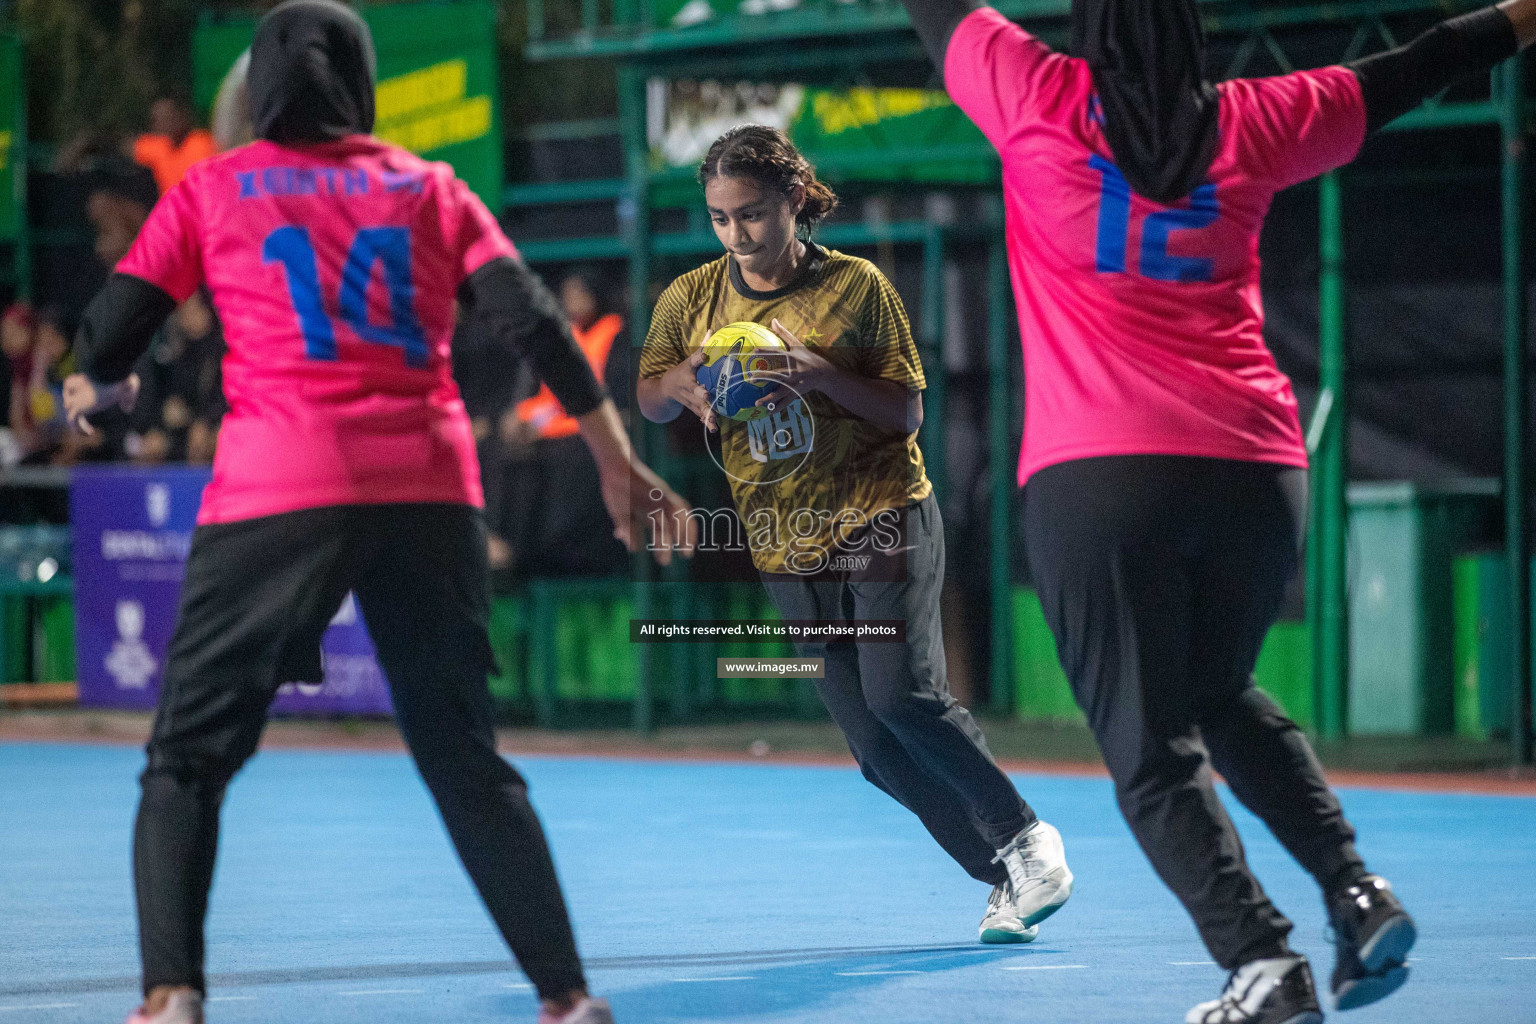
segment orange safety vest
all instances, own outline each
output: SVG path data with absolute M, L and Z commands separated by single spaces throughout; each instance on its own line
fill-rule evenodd
M 580 431 L 577 421 L 566 413 L 547 385 L 542 383 L 539 393 L 518 403 L 515 408 L 518 418 L 533 425 L 541 439 L 555 439 L 575 435 Z M 591 327 L 584 331 L 572 327 L 573 335 L 599 380 L 604 377 L 607 360 L 614 340 L 622 328 L 622 318 L 616 314 L 608 314 L 597 320 Z
M 179 183 L 191 166 L 215 154 L 216 146 L 212 135 L 204 129 L 195 129 L 187 135 L 180 147 L 175 146 L 168 136 L 155 134 L 145 134 L 136 138 L 133 149 L 133 160 L 153 171 L 159 191 L 163 194 Z

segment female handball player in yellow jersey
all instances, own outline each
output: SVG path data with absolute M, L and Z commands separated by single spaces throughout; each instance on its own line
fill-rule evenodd
M 870 262 L 817 246 L 807 234 L 836 205 L 836 198 L 781 131 L 746 125 L 726 133 L 712 145 L 698 173 L 712 222 L 726 255 L 676 279 L 659 298 L 641 356 L 638 399 L 646 418 L 667 423 L 687 409 L 721 435 L 722 460 L 755 566 L 785 620 L 902 620 L 906 634 L 899 644 L 833 639 L 796 643 L 800 657 L 824 659 L 825 677 L 815 681 L 821 696 L 866 777 L 917 815 L 939 844 L 972 876 L 994 887 L 980 931 L 982 942 L 1027 942 L 1071 894 L 1072 882 L 1057 829 L 1039 820 L 992 759 L 976 722 L 948 692 L 939 610 L 945 558 L 940 513 L 916 442 L 925 380 L 902 303 L 894 288 Z M 745 322 L 771 327 L 785 345 L 774 383 L 756 403 L 762 413 L 747 421 L 720 416 L 696 376 L 706 361 L 705 342 L 724 326 Z

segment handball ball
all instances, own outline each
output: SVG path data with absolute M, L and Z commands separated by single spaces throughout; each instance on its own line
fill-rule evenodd
M 740 421 L 753 419 L 768 411 L 753 404 L 774 390 L 781 379 L 782 362 L 773 358 L 771 353 L 782 353 L 787 350 L 781 339 L 770 330 L 756 323 L 738 321 L 716 331 L 706 342 L 703 349 L 705 358 L 696 373 L 697 381 L 709 394 L 711 407 L 718 416 Z

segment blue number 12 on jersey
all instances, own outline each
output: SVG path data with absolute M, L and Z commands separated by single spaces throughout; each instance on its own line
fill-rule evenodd
M 417 369 L 427 366 L 429 351 L 425 335 L 415 314 L 409 230 L 403 227 L 360 228 L 351 246 L 342 273 L 338 306 L 341 317 L 363 341 L 402 348 L 406 365 Z M 305 341 L 307 357 L 332 361 L 338 359 L 333 322 L 324 310 L 315 252 L 307 229 L 290 225 L 273 230 L 264 241 L 262 255 L 264 262 L 279 262 L 285 268 L 289 292 Z M 383 277 L 390 301 L 391 323 L 387 325 L 372 324 L 367 315 L 367 290 L 375 263 L 382 263 Z
M 1213 279 L 1214 263 L 1212 259 L 1169 255 L 1167 251 L 1169 236 L 1175 230 L 1189 230 L 1207 227 L 1218 219 L 1220 211 L 1214 183 L 1199 186 L 1191 195 L 1189 208 L 1167 210 L 1147 215 L 1143 224 L 1138 270 L 1141 276 L 1154 280 L 1180 282 L 1206 282 Z M 1100 273 L 1126 273 L 1132 188 L 1114 163 L 1094 154 L 1088 164 L 1102 176 L 1096 243 L 1095 267 Z

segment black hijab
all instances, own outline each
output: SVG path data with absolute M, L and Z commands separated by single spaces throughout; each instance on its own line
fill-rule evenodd
M 1105 135 L 1119 168 L 1135 192 L 1159 203 L 1174 203 L 1202 184 L 1217 148 L 1219 102 L 1215 87 L 1206 79 L 1206 45 L 1196 0 L 1073 0 L 1071 12 L 1071 52 L 1088 63 L 1103 110 Z
M 376 60 L 370 32 L 358 13 L 333 0 L 288 0 L 271 10 L 258 24 L 252 45 L 248 79 L 249 103 L 255 137 L 283 144 L 332 141 L 347 135 L 370 133 L 374 125 Z

